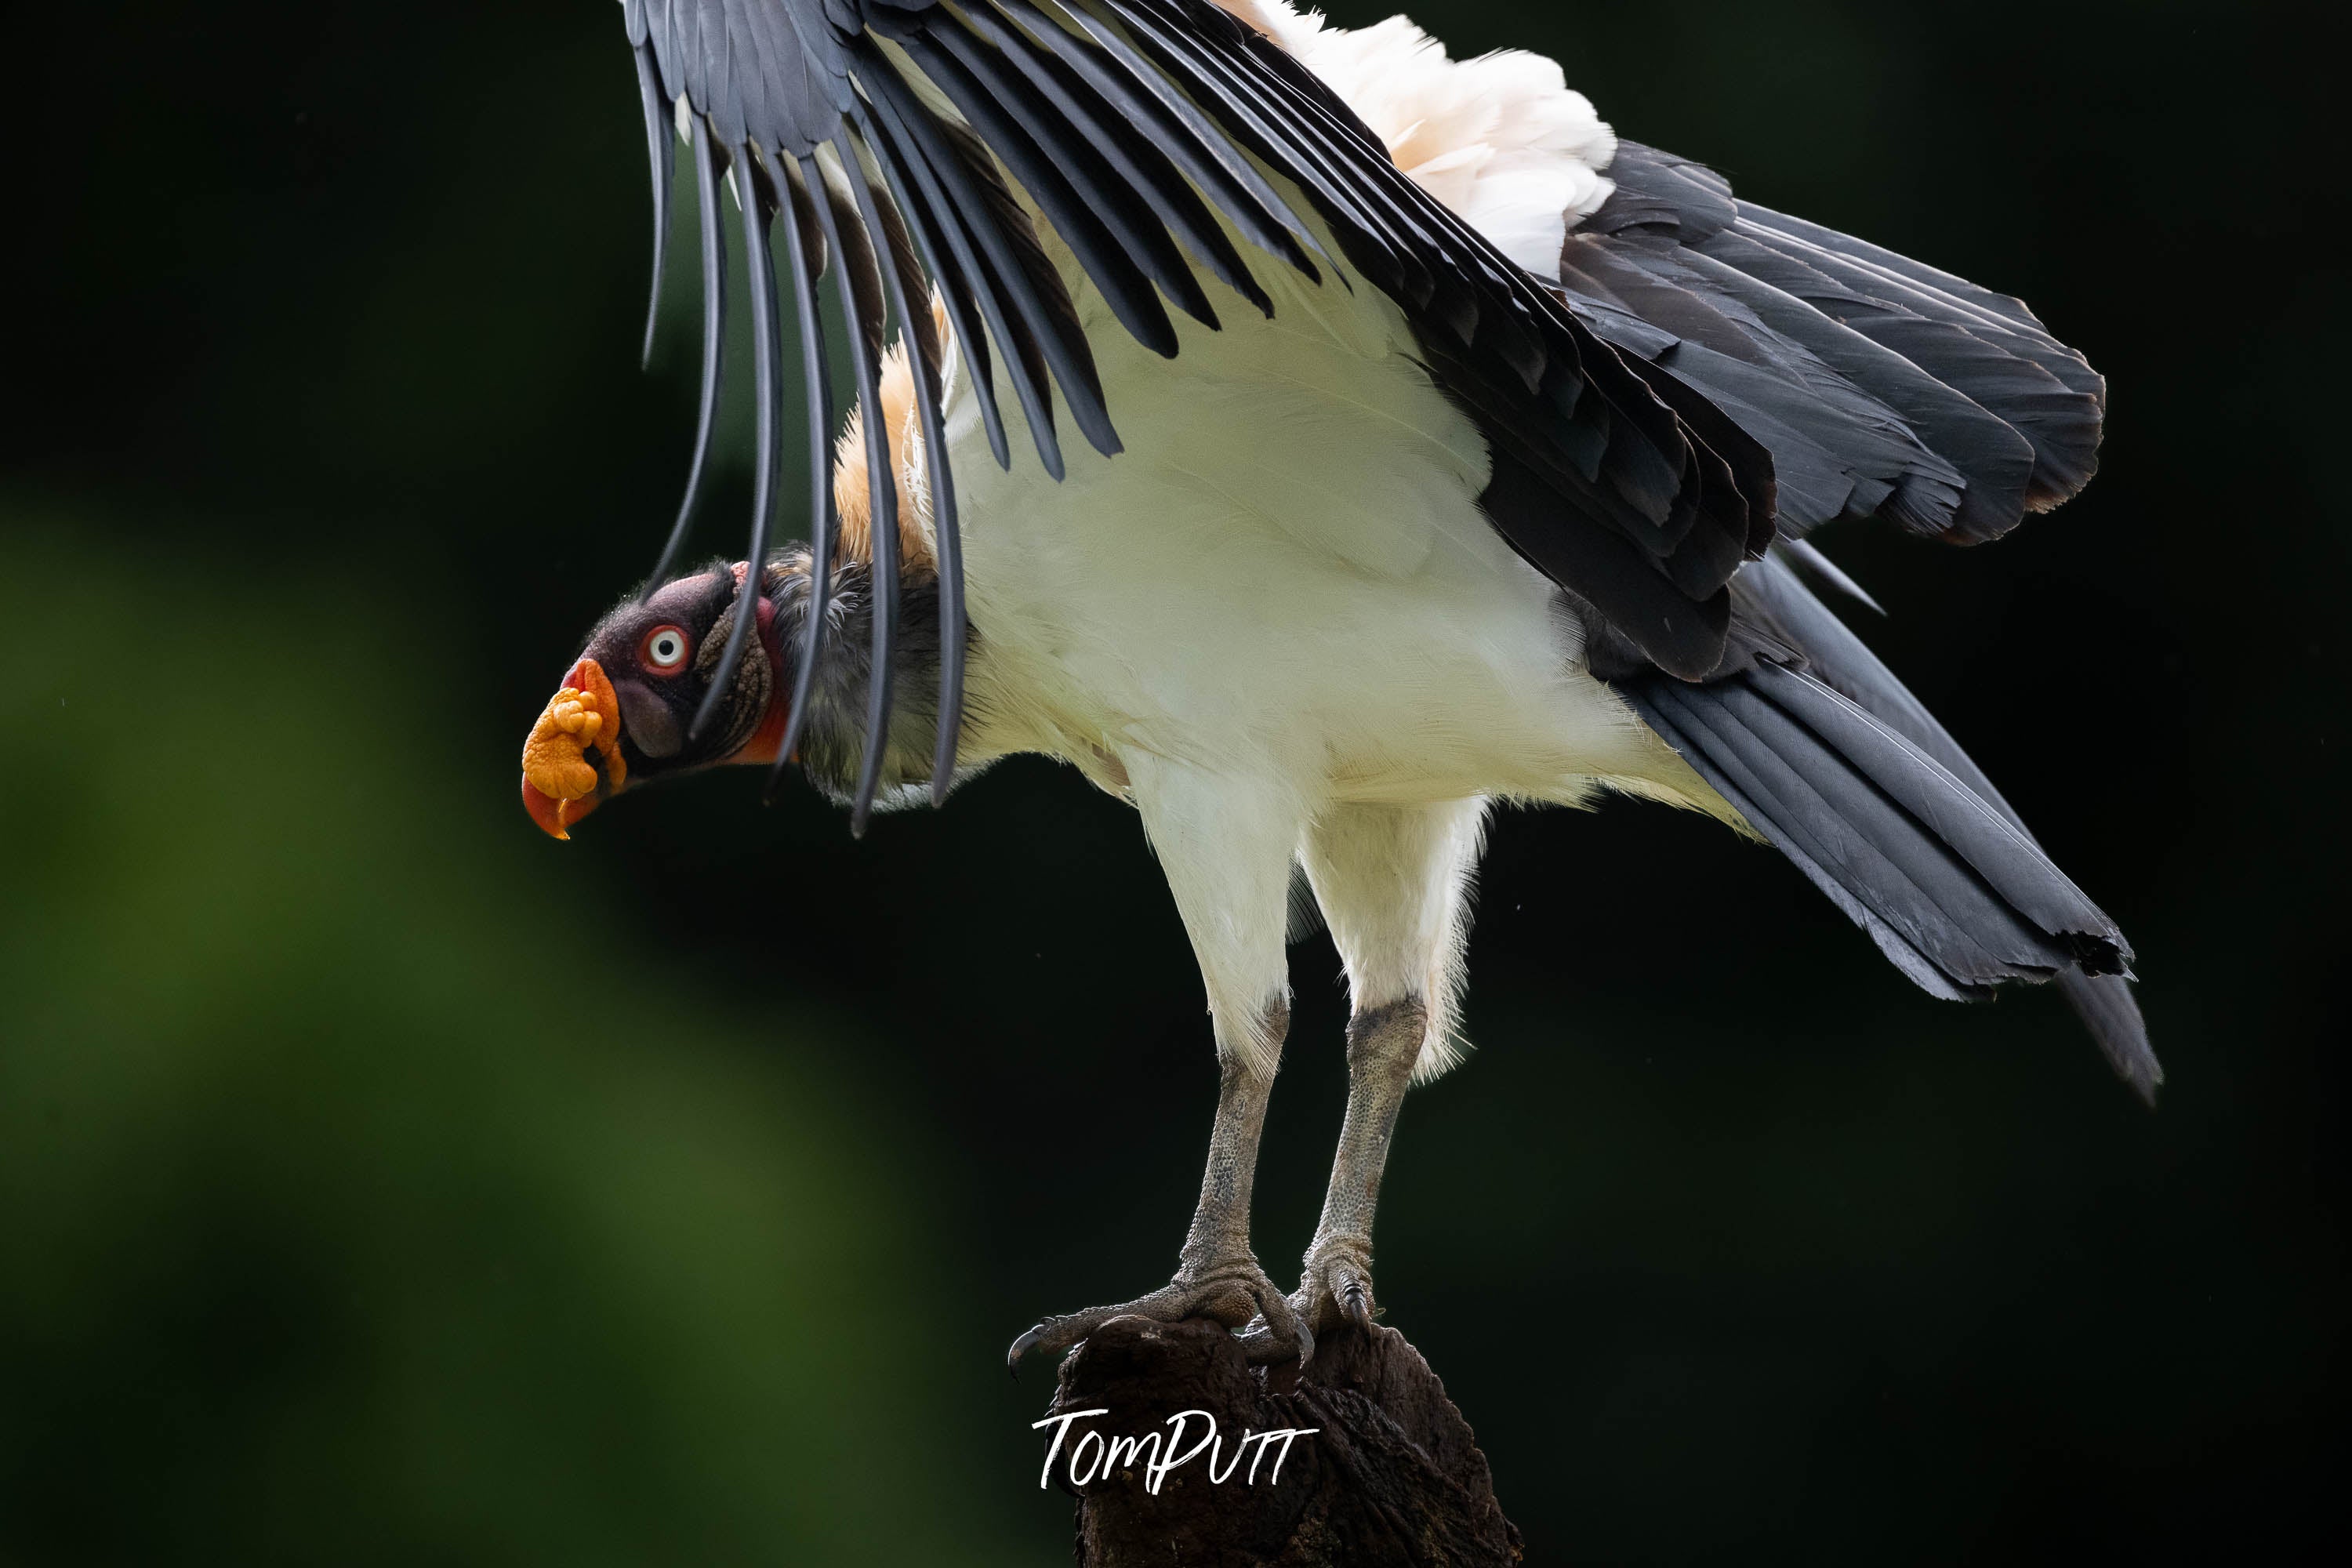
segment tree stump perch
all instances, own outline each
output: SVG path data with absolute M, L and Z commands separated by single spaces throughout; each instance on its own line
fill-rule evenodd
M 1045 1425 L 1051 1478 L 1077 1498 L 1076 1557 L 1082 1568 L 1496 1568 L 1522 1562 L 1521 1540 L 1495 1498 L 1488 1466 L 1464 1418 L 1422 1356 L 1394 1330 L 1341 1328 L 1318 1340 L 1311 1363 L 1252 1368 L 1230 1331 L 1204 1319 L 1168 1325 L 1129 1316 L 1108 1321 L 1064 1361 Z M 1172 1429 L 1169 1419 L 1189 1410 L 1192 1416 Z

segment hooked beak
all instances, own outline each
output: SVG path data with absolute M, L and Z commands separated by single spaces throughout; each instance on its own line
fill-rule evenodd
M 614 689 L 594 659 L 582 658 L 535 722 L 523 749 L 521 794 L 526 811 L 540 826 L 556 839 L 568 839 L 568 825 L 583 817 L 626 783 L 626 765 L 620 750 L 622 716 Z M 601 767 L 586 754 L 592 745 L 599 754 Z
M 592 813 L 601 805 L 601 796 L 593 795 L 575 800 L 552 797 L 541 792 L 526 777 L 520 785 L 524 809 L 543 832 L 559 840 L 569 840 L 568 827 Z

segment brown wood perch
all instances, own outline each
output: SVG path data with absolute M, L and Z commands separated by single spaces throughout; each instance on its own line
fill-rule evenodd
M 1052 1479 L 1077 1497 L 1076 1556 L 1082 1568 L 1481 1568 L 1522 1562 L 1521 1538 L 1496 1501 L 1487 1464 L 1468 1426 L 1423 1358 L 1395 1330 L 1339 1328 L 1318 1339 L 1311 1364 L 1252 1368 L 1232 1333 L 1206 1319 L 1163 1324 L 1131 1315 L 1106 1322 L 1063 1362 L 1046 1427 Z M 1199 1414 L 1172 1431 L 1168 1420 L 1187 1410 L 1214 1417 L 1216 1443 L 1153 1479 L 1153 1461 L 1167 1463 L 1200 1445 L 1210 1430 Z M 1160 1440 L 1111 1448 L 1112 1439 L 1147 1439 L 1157 1433 Z M 1119 1462 L 1106 1474 L 1103 1455 L 1115 1450 Z M 1288 1442 L 1255 1434 L 1303 1433 Z

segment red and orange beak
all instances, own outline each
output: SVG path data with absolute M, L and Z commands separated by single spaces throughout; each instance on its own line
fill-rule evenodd
M 621 752 L 621 714 L 614 689 L 594 659 L 582 658 L 534 724 L 523 748 L 521 794 L 526 811 L 541 828 L 556 839 L 569 839 L 568 826 L 586 816 L 626 782 L 626 765 Z M 592 745 L 601 753 L 603 773 L 585 754 Z

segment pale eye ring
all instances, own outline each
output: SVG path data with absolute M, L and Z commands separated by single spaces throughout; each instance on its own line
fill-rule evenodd
M 647 634 L 641 645 L 640 661 L 650 672 L 666 675 L 675 673 L 685 666 L 691 651 L 689 637 L 682 627 L 666 625 L 655 628 Z

